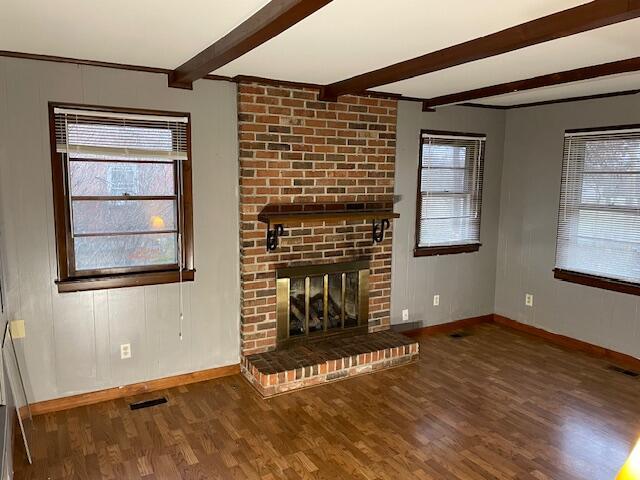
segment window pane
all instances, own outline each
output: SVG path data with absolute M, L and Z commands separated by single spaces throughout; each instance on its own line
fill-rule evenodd
M 640 284 L 640 136 L 635 129 L 624 130 L 577 133 L 565 137 L 560 207 L 557 236 L 556 268 L 632 282 Z
M 620 139 L 608 139 L 590 140 L 586 141 L 584 148 L 584 167 L 585 171 L 599 170 L 610 171 L 636 171 L 640 170 L 640 139 L 636 138 L 622 138 Z
M 459 244 L 477 242 L 479 237 L 479 219 L 459 218 L 451 218 L 449 219 L 427 219 L 421 221 L 420 236 L 420 246 L 444 245 Z
M 467 171 L 462 169 L 452 169 L 444 168 L 442 169 L 423 169 L 422 174 L 421 183 L 423 192 L 442 192 L 463 193 L 469 190 L 466 183 Z
M 177 264 L 177 235 L 171 234 L 126 235 L 118 236 L 80 237 L 74 239 L 75 247 L 75 262 L 77 270 L 87 270 L 111 268 Z
M 420 176 L 421 206 L 417 213 L 419 225 L 418 246 L 443 246 L 479 243 L 483 160 L 485 137 L 471 137 L 466 134 L 423 133 L 423 140 Z
M 176 202 L 172 200 L 118 200 L 114 201 L 73 201 L 73 222 L 75 234 L 134 232 L 172 230 L 176 229 Z
M 110 196 L 127 194 L 132 195 L 171 195 L 175 194 L 174 169 L 173 163 L 162 164 L 144 163 L 119 163 L 71 161 L 70 166 L 71 192 L 75 196 Z
M 422 199 L 422 214 L 421 218 L 444 218 L 470 216 L 473 212 L 471 198 L 470 194 L 462 196 L 424 196 Z
M 581 197 L 584 204 L 606 205 L 637 208 L 640 207 L 640 174 L 593 174 L 585 173 L 583 179 Z
M 463 168 L 466 164 L 466 155 L 467 151 L 466 147 L 423 143 L 423 155 L 422 159 L 423 167 L 428 168 L 429 166 L 434 167 L 454 167 Z
M 578 236 L 591 237 L 616 241 L 640 242 L 640 216 L 621 212 L 602 211 L 580 210 L 575 218 L 577 223 L 575 232 Z
M 640 276 L 640 245 L 595 238 L 586 238 L 577 237 L 570 239 L 558 238 L 558 250 L 557 267 L 588 274 L 627 281 L 636 282 Z

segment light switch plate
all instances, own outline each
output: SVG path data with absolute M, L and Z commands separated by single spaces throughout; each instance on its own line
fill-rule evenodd
M 405 322 L 409 321 L 409 310 L 407 309 L 403 309 L 402 312 L 402 321 Z
M 440 297 L 439 294 L 437 294 L 433 296 L 433 305 L 435 306 L 439 306 L 440 301 Z
M 25 324 L 24 320 L 15 320 L 11 321 L 11 335 L 13 339 L 25 338 L 26 334 L 25 328 Z

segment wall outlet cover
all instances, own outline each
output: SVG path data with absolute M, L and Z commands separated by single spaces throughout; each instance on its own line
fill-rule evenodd
M 23 338 L 26 336 L 25 325 L 24 320 L 13 320 L 10 325 L 12 338 L 15 339 Z
M 403 309 L 402 312 L 402 321 L 405 322 L 409 321 L 409 310 L 407 309 Z
M 533 294 L 526 294 L 525 297 L 525 306 L 532 307 L 533 305 Z
M 131 358 L 131 349 L 130 344 L 121 344 L 120 347 L 120 351 L 121 359 L 126 359 Z
M 439 294 L 437 294 L 433 296 L 433 305 L 435 306 L 439 306 L 440 301 L 440 297 Z

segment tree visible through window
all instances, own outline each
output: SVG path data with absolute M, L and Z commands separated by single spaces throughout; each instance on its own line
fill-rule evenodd
M 189 117 L 184 114 L 153 114 L 116 110 L 101 111 L 77 107 L 51 106 L 55 139 L 52 148 L 56 210 L 60 284 L 70 283 L 78 287 L 80 280 L 91 280 L 90 284 L 85 282 L 81 289 L 105 285 L 114 286 L 114 276 L 118 276 L 118 286 L 175 281 L 184 273 L 192 271 L 191 184 L 188 145 Z M 153 276 L 139 276 L 154 272 Z
M 485 135 L 445 132 L 423 131 L 421 135 L 421 146 L 420 150 L 416 232 L 416 255 L 454 253 L 477 250 L 480 244 L 480 225 Z
M 565 135 L 560 205 L 558 223 L 556 263 L 556 269 L 640 284 L 640 128 L 615 128 L 596 131 L 568 131 Z

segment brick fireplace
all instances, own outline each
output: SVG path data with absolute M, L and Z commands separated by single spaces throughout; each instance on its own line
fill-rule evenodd
M 391 255 L 392 225 L 380 244 L 372 245 L 369 222 L 324 222 L 310 223 L 286 229 L 277 249 L 267 253 L 265 246 L 266 225 L 258 220 L 258 214 L 269 204 L 311 204 L 361 202 L 370 206 L 374 204 L 391 208 L 393 199 L 397 102 L 389 99 L 352 96 L 340 97 L 339 102 L 319 102 L 317 89 L 280 88 L 254 83 L 240 83 L 238 104 L 240 158 L 241 260 L 242 306 L 241 349 L 243 356 L 276 348 L 277 327 L 276 316 L 276 269 L 298 265 L 333 263 L 367 259 L 370 263 L 369 292 L 369 327 L 371 331 L 387 328 L 390 322 Z
M 343 204 L 355 208 L 392 210 L 393 205 L 397 100 L 364 96 L 343 96 L 336 102 L 318 102 L 318 91 L 312 88 L 276 87 L 250 82 L 238 85 L 239 150 L 240 162 L 241 319 L 241 351 L 243 358 L 277 348 L 277 271 L 291 267 L 365 261 L 369 264 L 368 287 L 368 331 L 373 332 L 387 329 L 390 324 L 391 257 L 392 251 L 392 221 L 381 243 L 372 243 L 372 223 L 366 220 L 307 221 L 285 228 L 274 251 L 266 251 L 267 225 L 257 218 L 266 208 L 284 205 L 291 209 L 316 210 Z

